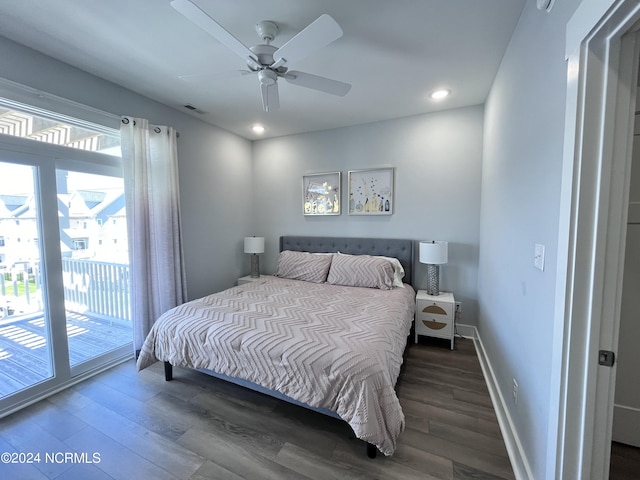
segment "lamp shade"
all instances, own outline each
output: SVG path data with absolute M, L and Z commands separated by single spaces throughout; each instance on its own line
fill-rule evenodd
M 244 252 L 253 254 L 264 253 L 264 237 L 244 237 Z
M 420 263 L 437 265 L 447 263 L 448 259 L 448 242 L 444 241 L 421 241 L 419 247 L 419 259 Z

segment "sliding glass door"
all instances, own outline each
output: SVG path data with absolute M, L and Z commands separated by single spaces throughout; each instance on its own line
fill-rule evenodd
M 52 378 L 54 374 L 51 352 L 49 310 L 46 306 L 47 298 L 44 294 L 42 276 L 41 221 L 38 192 L 34 182 L 36 169 L 32 166 L 0 162 L 0 399 Z
M 52 151 L 49 145 L 34 149 L 32 145 L 17 140 L 17 149 L 0 148 L 0 416 L 133 355 L 130 304 L 128 247 L 123 182 L 119 158 L 87 152 L 64 152 L 57 147 Z

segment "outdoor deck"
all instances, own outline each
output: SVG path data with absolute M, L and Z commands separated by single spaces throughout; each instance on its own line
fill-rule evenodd
M 45 322 L 43 316 L 30 315 L 0 321 L 0 398 L 51 377 L 52 371 L 46 340 Z M 110 351 L 131 341 L 132 335 L 131 326 L 124 322 L 114 322 L 67 311 L 67 333 L 69 341 L 70 362 L 72 366 L 82 362 L 99 354 Z

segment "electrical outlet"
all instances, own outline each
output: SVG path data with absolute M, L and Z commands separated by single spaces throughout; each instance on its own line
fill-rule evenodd
M 458 324 L 461 320 L 462 318 L 462 302 L 455 302 L 455 320 Z
M 518 400 L 518 384 L 515 378 L 513 380 L 513 388 L 512 392 L 514 404 L 516 404 L 517 406 Z

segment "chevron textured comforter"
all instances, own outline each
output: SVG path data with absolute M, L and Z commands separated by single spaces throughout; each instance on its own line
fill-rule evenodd
M 139 371 L 158 360 L 177 366 L 206 369 L 253 382 L 315 407 L 332 409 L 351 425 L 357 437 L 375 445 L 386 455 L 394 453 L 397 438 L 404 428 L 404 416 L 394 389 L 415 308 L 415 291 L 409 286 L 387 290 L 319 284 L 273 277 L 264 278 L 183 304 L 163 314 L 154 325 L 142 348 L 137 364 Z

